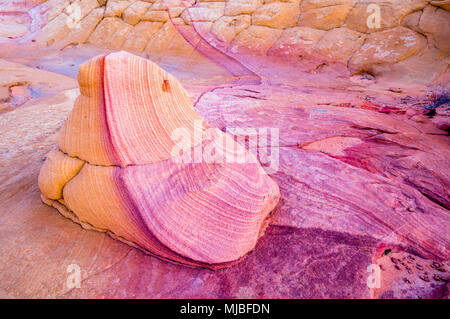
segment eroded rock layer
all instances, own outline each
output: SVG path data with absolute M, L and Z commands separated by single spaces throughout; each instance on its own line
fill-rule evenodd
M 138 246 L 147 252 L 178 263 L 215 269 L 235 264 L 253 248 L 267 225 L 267 218 L 279 200 L 279 189 L 252 155 L 228 136 L 218 130 L 214 130 L 215 138 L 203 139 L 194 126 L 207 127 L 190 103 L 189 97 L 175 78 L 148 60 L 123 52 L 94 57 L 81 66 L 79 74 L 80 95 L 60 134 L 59 149 L 49 154 L 39 174 L 39 185 L 45 202 L 59 209 L 64 215 L 85 226 L 110 233 L 115 237 Z M 171 135 L 178 129 L 193 137 L 188 146 L 179 148 L 179 154 L 173 154 L 173 149 L 177 149 Z M 226 159 L 235 158 L 243 153 L 251 161 L 240 164 Z M 211 149 L 225 156 L 223 161 L 217 161 L 211 153 Z M 201 161 L 192 161 L 191 154 L 205 153 Z M 223 147 L 232 144 L 233 148 Z
M 393 72 L 402 72 L 412 76 L 417 69 L 426 82 L 445 71 L 450 57 L 449 27 L 450 15 L 448 1 L 412 0 L 369 1 L 355 0 L 335 0 L 331 1 L 307 0 L 272 1 L 252 0 L 203 1 L 161 0 L 58 0 L 22 1 L 11 4 L 0 5 L 0 17 L 4 22 L 0 30 L 0 37 L 4 36 L 9 38 L 5 45 L 4 54 L 21 54 L 13 49 L 15 44 L 36 48 L 62 48 L 75 45 L 84 44 L 116 50 L 123 49 L 134 53 L 155 55 L 178 54 L 199 58 L 199 53 L 205 55 L 222 65 L 228 56 L 235 58 L 246 64 L 253 61 L 246 56 L 274 57 L 289 61 L 319 60 L 346 65 L 352 74 L 368 71 L 376 75 Z

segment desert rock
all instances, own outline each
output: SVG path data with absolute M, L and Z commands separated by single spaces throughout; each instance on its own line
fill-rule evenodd
M 235 141 L 217 130 L 218 137 L 211 141 L 201 140 L 195 131 L 195 125 L 200 125 L 200 135 L 205 124 L 191 106 L 187 94 L 175 78 L 149 61 L 123 52 L 93 58 L 80 67 L 79 80 L 81 94 L 61 132 L 59 147 L 64 153 L 56 151 L 50 153 L 41 170 L 39 184 L 45 202 L 55 206 L 65 215 L 82 224 L 87 224 L 98 230 L 111 232 L 113 236 L 138 246 L 147 252 L 178 263 L 215 269 L 236 263 L 252 249 L 267 226 L 266 219 L 279 200 L 278 186 L 267 176 L 251 154 L 246 154 L 250 161 L 243 164 L 225 161 L 243 151 L 243 147 L 229 148 Z M 177 128 L 182 128 L 193 137 L 192 146 L 182 145 L 181 154 L 173 152 L 174 147 L 173 134 Z M 200 161 L 185 161 L 199 149 L 214 149 L 222 154 L 222 161 L 212 161 L 213 157 Z M 127 77 L 119 75 L 125 71 L 131 74 Z M 147 86 L 147 95 L 140 95 Z

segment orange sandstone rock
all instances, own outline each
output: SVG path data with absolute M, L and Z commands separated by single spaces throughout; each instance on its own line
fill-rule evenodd
M 196 129 L 208 126 L 195 111 L 184 89 L 174 77 L 148 60 L 123 52 L 119 52 L 95 57 L 81 66 L 78 78 L 81 92 L 70 115 L 62 129 L 59 142 L 60 151 L 52 151 L 40 170 L 39 183 L 44 202 L 56 207 L 62 214 L 87 227 L 106 232 L 149 253 L 177 263 L 216 269 L 234 264 L 252 250 L 267 225 L 267 218 L 279 200 L 279 187 L 266 174 L 254 156 L 221 131 L 211 129 L 216 138 L 203 139 Z M 180 148 L 173 140 L 174 132 L 180 129 L 193 139 Z M 227 159 L 235 157 L 243 153 L 248 161 L 238 163 Z M 204 153 L 201 161 L 193 160 L 198 152 Z M 217 154 L 223 154 L 222 160 L 217 161 Z

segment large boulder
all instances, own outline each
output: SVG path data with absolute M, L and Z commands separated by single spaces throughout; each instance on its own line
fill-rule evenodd
M 181 264 L 217 269 L 234 265 L 253 249 L 268 225 L 268 216 L 279 201 L 279 187 L 264 171 L 253 155 L 229 136 L 217 129 L 210 128 L 195 111 L 186 92 L 176 78 L 150 61 L 122 51 L 95 57 L 82 65 L 79 72 L 80 95 L 61 131 L 58 150 L 51 151 L 40 172 L 38 181 L 44 202 L 56 208 L 65 216 L 87 228 L 107 232 L 113 237 L 166 260 Z

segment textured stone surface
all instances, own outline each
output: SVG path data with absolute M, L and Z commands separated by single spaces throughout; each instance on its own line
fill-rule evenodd
M 437 0 L 435 1 L 430 1 L 430 3 L 431 5 L 439 7 L 448 11 L 450 11 L 450 1 L 448 0 Z
M 126 8 L 127 8 L 135 2 L 137 1 L 135 0 L 108 0 L 106 4 L 105 18 L 106 17 L 121 17 L 122 14 Z
M 306 11 L 319 8 L 335 6 L 339 5 L 352 6 L 358 1 L 356 0 L 302 0 L 300 3 L 301 9 L 302 11 Z
M 301 13 L 328 7 L 353 5 L 342 28 L 370 34 L 349 64 L 357 74 L 351 77 L 345 64 L 329 63 L 316 48 L 323 39 L 328 39 L 327 50 L 331 55 L 339 51 L 331 37 L 338 29 L 322 30 L 296 26 L 284 30 L 250 25 L 239 32 L 223 24 L 223 39 L 233 38 L 234 51 L 249 53 L 244 46 L 255 47 L 254 52 L 268 57 L 244 56 L 226 51 L 228 47 L 210 48 L 219 41 L 209 33 L 212 21 L 191 22 L 190 18 L 168 21 L 149 38 L 138 30 L 143 20 L 131 28 L 120 47 L 139 50 L 145 45 L 143 55 L 156 59 L 182 81 L 199 113 L 216 127 L 278 127 L 280 131 L 279 170 L 271 176 L 280 184 L 282 197 L 271 224 L 254 251 L 234 268 L 213 272 L 172 265 L 144 254 L 103 234 L 84 230 L 41 202 L 37 182 L 39 169 L 57 139 L 59 129 L 72 108 L 77 93 L 75 79 L 1 60 L 0 107 L 0 234 L 0 297 L 87 297 L 170 298 L 174 297 L 327 298 L 448 298 L 448 211 L 449 205 L 448 156 L 448 104 L 442 104 L 448 91 L 448 55 L 443 18 L 447 1 L 399 1 L 370 1 L 381 6 L 381 28 L 369 29 L 366 25 L 368 1 L 341 0 L 266 1 L 228 0 L 223 14 L 234 19 L 240 14 L 250 15 L 263 4 L 280 2 L 299 3 Z M 0 4 L 3 34 L 0 40 L 0 55 L 14 61 L 75 77 L 77 65 L 98 53 L 91 45 L 79 45 L 97 28 L 104 29 L 104 7 L 94 9 L 80 21 L 81 30 L 66 30 L 63 22 L 68 1 L 62 0 L 9 2 Z M 82 275 L 81 289 L 67 289 L 67 265 L 80 264 Z M 367 288 L 368 267 L 372 262 L 381 266 L 381 288 Z M 145 0 L 159 11 L 181 13 L 177 1 L 168 11 L 161 1 Z M 411 255 L 425 270 L 407 269 Z M 28 21 L 20 29 L 11 11 Z M 57 46 L 71 44 L 63 50 L 54 51 Z M 397 270 L 391 256 L 401 261 Z M 117 17 L 121 21 L 128 4 Z
M 337 5 L 335 6 L 329 6 L 321 8 L 312 9 L 301 14 L 299 18 L 299 25 L 319 29 L 325 30 L 329 30 L 335 28 L 341 27 L 346 19 L 351 7 L 350 5 Z
M 372 65 L 385 64 L 393 64 L 403 60 L 419 52 L 426 46 L 426 39 L 421 35 L 413 31 L 403 27 L 395 27 L 397 28 L 370 34 L 364 44 L 352 57 L 350 61 L 350 67 L 353 71 L 370 70 Z
M 142 20 L 145 21 L 161 22 L 165 22 L 169 20 L 169 14 L 167 11 L 161 10 L 156 10 L 150 9 L 142 16 Z
M 430 42 L 440 50 L 446 53 L 447 55 L 450 54 L 450 39 L 449 35 L 448 30 L 450 30 L 450 12 L 448 11 L 431 6 L 427 6 L 424 10 L 420 18 L 419 29 L 429 37 L 431 41 Z
M 373 297 L 383 299 L 410 299 L 419 298 L 423 299 L 430 298 L 441 298 L 449 293 L 448 288 L 448 283 L 450 279 L 449 272 L 450 263 L 426 260 L 416 256 L 402 252 L 393 252 L 379 258 L 376 262 L 380 268 L 380 288 L 373 288 L 372 293 Z
M 225 6 L 225 2 L 210 2 L 206 3 L 201 3 L 198 5 L 188 9 L 191 22 L 192 21 L 208 21 L 213 22 L 219 19 L 224 13 Z
M 280 30 L 262 26 L 250 26 L 250 27 L 239 33 L 237 37 L 233 41 L 230 50 L 233 53 L 241 52 L 244 53 L 250 53 L 265 54 L 281 34 L 283 30 Z
M 389 260 L 382 257 L 379 247 L 389 248 L 400 245 L 422 265 L 429 267 L 441 257 L 448 257 L 448 236 L 441 226 L 447 224 L 445 190 L 448 186 L 447 153 L 448 137 L 438 131 L 428 117 L 418 123 L 399 113 L 387 113 L 376 103 L 369 104 L 351 92 L 351 84 L 335 80 L 336 85 L 350 89 L 322 88 L 331 76 L 308 78 L 308 73 L 301 72 L 291 76 L 281 67 L 265 70 L 273 85 L 244 85 L 210 91 L 213 86 L 223 87 L 223 82 L 209 79 L 207 87 L 198 84 L 188 86 L 194 100 L 207 90 L 196 104 L 196 109 L 211 123 L 220 127 L 253 126 L 274 126 L 280 129 L 279 171 L 272 175 L 281 186 L 282 200 L 274 216 L 273 224 L 252 253 L 234 268 L 216 272 L 186 268 L 161 261 L 99 233 L 84 230 L 41 203 L 36 183 L 38 171 L 47 152 L 55 142 L 59 128 L 70 111 L 76 94 L 64 92 L 55 98 L 19 108 L 0 116 L 2 135 L 8 137 L 0 144 L 5 166 L 0 167 L 2 249 L 0 292 L 2 297 L 94 297 L 163 298 L 184 297 L 259 298 L 266 297 L 301 298 L 440 297 L 445 296 L 444 282 L 433 279 L 436 273 L 444 279 L 447 274 L 430 267 L 429 279 L 433 286 L 415 274 L 396 275 Z M 380 291 L 367 288 L 367 267 L 379 258 L 376 263 L 383 266 Z M 71 290 L 66 287 L 67 265 L 77 263 L 82 271 L 81 288 Z M 394 101 L 418 91 L 404 87 L 404 91 L 389 98 L 383 103 L 399 105 Z M 377 90 L 363 93 L 372 96 L 381 94 Z M 15 196 L 19 191 L 25 195 L 19 202 Z M 15 263 L 15 268 L 2 266 Z M 399 249 L 395 254 L 407 255 Z M 188 75 L 185 81 L 193 82 Z M 406 283 L 404 277 L 413 283 Z
M 256 8 L 262 4 L 262 0 L 230 0 L 226 2 L 225 14 L 231 16 L 243 14 L 251 14 Z
M 177 30 L 170 21 L 164 24 L 151 38 L 148 43 L 144 51 L 154 54 L 165 54 L 169 53 L 174 54 L 183 54 L 190 55 L 195 51 L 193 46 L 187 42 L 181 34 Z
M 393 0 L 385 1 L 378 0 L 376 1 L 359 1 L 351 10 L 346 21 L 346 27 L 356 31 L 369 33 L 378 32 L 389 28 L 393 28 L 399 25 L 400 21 L 407 15 L 424 8 L 429 1 L 427 0 L 409 0 L 399 1 Z M 373 22 L 377 21 L 371 18 L 378 13 L 373 9 L 373 5 L 380 7 L 379 16 L 379 20 L 380 26 L 373 25 L 369 22 Z M 372 8 L 368 7 L 372 5 Z
M 237 34 L 244 30 L 250 25 L 251 21 L 251 15 L 240 15 L 236 17 L 223 16 L 213 24 L 211 32 L 221 41 L 226 43 L 230 43 L 234 38 Z
M 130 30 L 129 25 L 137 25 L 140 21 L 161 22 L 171 22 L 183 37 L 175 37 L 168 33 L 152 33 L 149 39 L 156 48 L 160 46 L 156 42 L 162 41 L 161 47 L 170 47 L 173 52 L 187 51 L 190 56 L 200 42 L 199 52 L 213 51 L 212 47 L 223 52 L 229 52 L 230 44 L 239 34 L 243 33 L 239 40 L 245 45 L 240 48 L 233 44 L 234 50 L 255 55 L 265 55 L 276 39 L 280 46 L 269 53 L 298 63 L 298 56 L 317 54 L 317 59 L 345 62 L 349 60 L 351 50 L 357 51 L 360 42 L 359 38 L 346 49 L 329 42 L 324 48 L 324 53 L 304 39 L 315 39 L 322 30 L 330 33 L 325 40 L 337 35 L 345 37 L 339 40 L 348 43 L 353 36 L 343 28 L 366 34 L 376 34 L 385 31 L 380 37 L 388 37 L 401 26 L 407 29 L 403 33 L 412 35 L 411 30 L 426 36 L 426 42 L 417 45 L 406 55 L 411 43 L 404 45 L 400 39 L 397 46 L 385 38 L 394 53 L 386 55 L 386 61 L 379 62 L 384 56 L 377 53 L 378 58 L 365 60 L 363 68 L 381 74 L 395 73 L 415 78 L 416 73 L 424 72 L 424 81 L 430 81 L 444 71 L 449 59 L 448 13 L 446 2 L 422 0 L 363 1 L 359 0 L 286 0 L 280 1 L 242 0 L 183 2 L 179 0 L 112 0 L 99 2 L 95 0 L 76 0 L 71 7 L 69 0 L 50 0 L 33 3 L 19 0 L 12 5 L 4 5 L 5 12 L 0 14 L 3 23 L 0 31 L 6 39 L 2 55 L 14 55 L 24 43 L 33 48 L 48 46 L 63 47 L 87 42 L 87 38 L 94 34 L 91 44 L 97 42 L 109 48 L 134 50 L 130 44 L 134 37 L 141 47 L 141 41 L 148 37 L 138 35 L 139 28 L 130 34 L 126 47 L 124 38 Z M 97 36 L 104 31 L 106 22 L 98 22 L 105 17 L 114 17 L 128 23 L 120 25 L 115 42 L 107 31 L 105 40 Z M 276 37 L 280 31 L 299 27 L 309 28 L 299 38 L 288 32 L 283 38 Z M 251 34 L 256 35 L 254 49 L 248 51 L 249 43 L 244 38 Z M 269 27 L 277 30 L 267 30 L 266 35 L 260 31 L 256 32 L 255 26 Z M 161 39 L 163 34 L 177 40 L 173 44 L 165 45 L 171 39 Z M 432 67 L 426 69 L 425 62 L 435 60 Z M 121 22 L 109 23 L 113 29 Z M 355 65 L 351 64 L 349 70 L 354 73 Z M 302 50 L 295 42 L 305 46 Z M 81 11 L 76 10 L 77 5 L 81 5 Z M 411 56 L 405 63 L 403 58 Z M 354 61 L 361 57 L 358 53 Z M 338 50 L 333 52 L 326 47 Z M 392 59 L 396 55 L 402 57 Z
M 30 22 L 30 18 L 27 14 L 19 12 L 20 13 L 6 13 L 0 14 L 0 37 L 5 37 L 15 38 L 20 37 L 24 35 L 28 32 Z
M 64 45 L 65 44 L 76 44 L 83 43 L 87 42 L 90 36 L 100 22 L 103 18 L 104 8 L 97 8 L 93 10 L 79 23 L 78 27 L 73 28 L 66 38 L 62 41 Z
M 297 4 L 293 3 L 271 3 L 269 4 L 265 4 L 259 7 L 253 12 L 252 17 L 252 22 L 254 25 L 258 25 L 270 27 L 275 28 L 286 28 L 295 26 L 298 16 L 299 12 L 299 8 Z
M 325 31 L 321 30 L 312 29 L 307 27 L 295 27 L 284 30 L 282 34 L 270 50 L 268 54 L 270 55 L 285 56 L 289 56 L 310 55 L 315 52 L 314 48 L 321 38 L 326 34 Z
M 67 23 L 69 17 L 65 13 L 61 13 L 55 18 L 42 28 L 42 30 L 36 38 L 35 41 L 38 45 L 43 46 L 50 46 L 56 42 L 62 40 L 70 33 L 71 29 Z
M 13 110 L 19 106 L 24 105 L 38 98 L 51 96 L 63 90 L 75 88 L 76 84 L 73 79 L 63 75 L 32 68 L 19 64 L 0 59 L 0 113 Z
M 151 36 L 155 33 L 164 25 L 160 22 L 156 22 L 142 21 L 137 24 L 132 30 L 126 40 L 123 46 L 124 49 L 132 52 L 135 51 L 140 52 L 144 50 Z
M 101 21 L 92 34 L 89 38 L 88 42 L 101 47 L 105 47 L 113 49 L 117 49 L 121 48 L 126 39 L 128 34 L 131 30 L 132 26 L 128 24 L 121 19 L 116 17 L 106 17 Z
M 345 28 L 336 28 L 326 33 L 321 39 L 316 46 L 316 50 L 329 59 L 333 61 L 338 61 L 346 64 L 353 55 L 363 44 L 365 39 L 365 35 L 361 33 Z
M 141 18 L 148 10 L 151 5 L 150 3 L 139 1 L 138 1 L 128 7 L 123 13 L 123 20 L 129 24 L 134 25 L 135 25 L 139 22 Z

